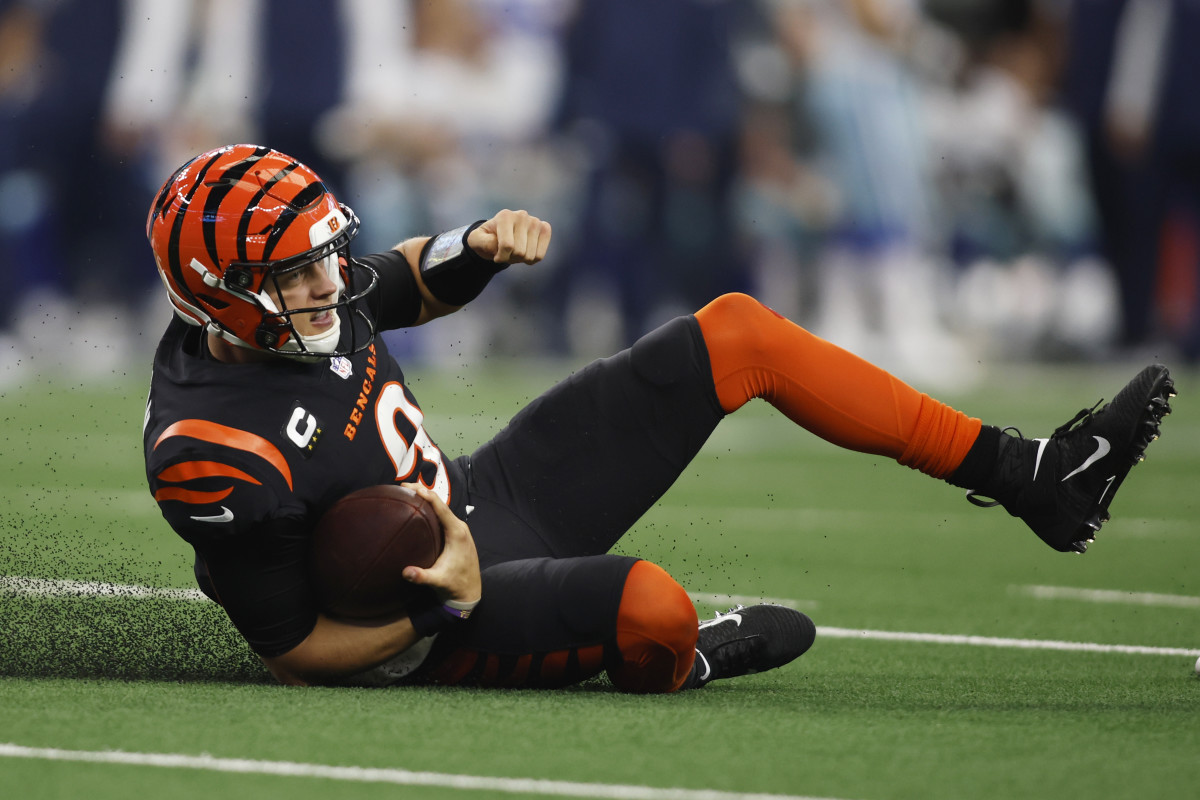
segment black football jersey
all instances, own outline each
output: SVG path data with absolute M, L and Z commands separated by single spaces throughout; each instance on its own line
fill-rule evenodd
M 205 351 L 203 330 L 174 318 L 158 346 L 145 414 L 144 443 L 148 485 L 170 527 L 197 550 L 200 585 L 223 604 L 234 623 L 260 654 L 269 655 L 287 651 L 309 633 L 317 615 L 305 572 L 306 538 L 322 513 L 339 498 L 367 485 L 418 481 L 431 488 L 453 508 L 461 505 L 456 494 L 464 482 L 461 468 L 443 455 L 424 429 L 422 410 L 404 382 L 403 372 L 378 336 L 368 348 L 350 356 L 308 362 L 284 358 L 245 364 L 217 363 Z M 394 263 L 376 263 L 382 277 L 388 269 L 408 268 Z M 387 297 L 392 305 L 412 305 L 403 298 Z M 383 281 L 382 291 L 395 291 L 396 281 Z
M 367 485 L 418 480 L 450 503 L 460 476 L 426 433 L 420 407 L 404 383 L 403 373 L 380 338 L 358 354 L 310 363 L 279 359 L 270 362 L 232 365 L 214 362 L 199 352 L 202 331 L 175 319 L 160 345 L 146 411 L 144 439 L 149 486 L 171 528 L 193 545 L 250 531 L 267 519 L 289 516 L 315 519 L 338 498 Z

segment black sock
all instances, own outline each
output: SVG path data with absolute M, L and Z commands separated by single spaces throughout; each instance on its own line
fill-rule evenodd
M 1001 437 L 1004 435 L 998 427 L 983 425 L 975 441 L 959 466 L 945 480 L 952 485 L 968 489 L 977 490 L 984 486 L 992 474 L 997 463 Z

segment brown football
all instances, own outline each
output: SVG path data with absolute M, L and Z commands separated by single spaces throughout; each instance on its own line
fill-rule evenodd
M 432 505 L 411 490 L 394 484 L 365 487 L 338 500 L 323 514 L 314 531 L 309 551 L 309 568 L 324 611 L 331 616 L 358 619 L 374 619 L 402 613 L 412 601 L 428 590 L 405 581 L 401 573 L 406 566 L 430 567 L 441 553 L 444 545 L 443 530 Z

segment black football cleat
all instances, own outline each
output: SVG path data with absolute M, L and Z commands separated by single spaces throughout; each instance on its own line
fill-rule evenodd
M 1020 518 L 1047 544 L 1058 551 L 1083 553 L 1109 516 L 1108 507 L 1132 466 L 1143 460 L 1146 447 L 1159 436 L 1160 421 L 1171 411 L 1169 401 L 1176 393 L 1167 367 L 1154 364 L 1142 370 L 1104 408 L 1083 409 L 1048 438 L 1024 440 L 1018 430 L 1015 437 L 1002 437 L 997 466 L 988 487 L 967 494 L 970 501 L 981 506 L 1001 505 L 1013 515 Z M 980 495 L 993 499 L 989 502 L 979 499 Z
M 801 612 L 782 606 L 765 604 L 746 607 L 738 606 L 700 624 L 695 661 L 692 672 L 683 688 L 698 688 L 714 680 L 761 672 L 785 665 L 806 652 L 814 642 L 816 631 L 813 621 Z

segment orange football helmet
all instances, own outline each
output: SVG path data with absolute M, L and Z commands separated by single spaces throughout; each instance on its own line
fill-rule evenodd
M 360 222 L 349 207 L 339 204 L 315 172 L 295 159 L 266 147 L 238 143 L 198 155 L 178 169 L 159 191 L 150 209 L 145 229 L 161 276 L 176 314 L 192 325 L 202 326 L 224 339 L 247 348 L 303 357 L 346 356 L 366 347 L 375 333 L 373 320 L 359 306 L 379 285 L 376 271 L 351 259 L 349 247 Z M 328 305 L 303 308 L 279 307 L 266 290 L 268 280 L 320 261 L 339 290 Z M 291 322 L 293 314 L 323 311 L 334 308 L 336 324 L 322 335 L 301 336 Z M 342 322 L 350 325 L 348 344 L 340 347 Z M 276 283 L 275 297 L 283 298 Z

